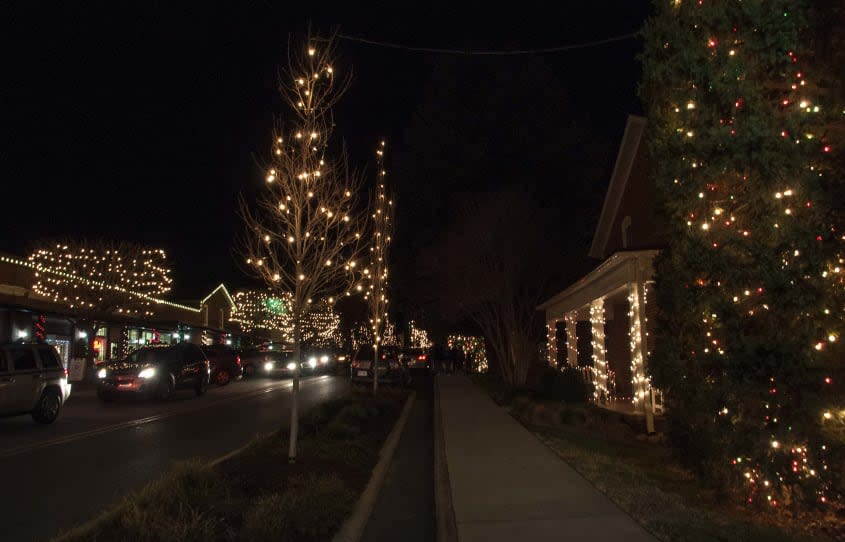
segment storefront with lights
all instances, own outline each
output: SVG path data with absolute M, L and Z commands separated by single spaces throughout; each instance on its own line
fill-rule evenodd
M 660 247 L 653 210 L 654 188 L 648 174 L 644 139 L 646 118 L 629 116 L 590 251 L 588 256 L 602 261 L 597 267 L 564 290 L 543 303 L 537 308 L 545 312 L 548 335 L 549 363 L 581 368 L 594 387 L 594 402 L 599 406 L 644 416 L 648 433 L 654 431 L 654 417 L 662 412 L 661 394 L 651 384 L 647 366 L 652 338 L 649 316 L 655 307 L 649 300 L 653 282 L 653 261 Z
M 225 286 L 221 284 L 201 300 L 178 303 L 160 299 L 152 299 L 152 313 L 142 318 L 117 313 L 103 318 L 104 324 L 98 328 L 93 342 L 94 358 L 98 362 L 119 358 L 140 347 L 154 345 L 168 345 L 180 342 L 192 342 L 196 344 L 226 344 L 236 348 L 261 342 L 265 338 L 241 332 L 241 328 L 235 316 L 236 305 Z M 0 342 L 27 341 L 39 341 L 54 345 L 66 365 L 74 358 L 87 356 L 88 334 L 77 326 L 75 317 L 67 307 L 40 296 L 33 289 L 33 268 L 24 258 L 0 253 Z

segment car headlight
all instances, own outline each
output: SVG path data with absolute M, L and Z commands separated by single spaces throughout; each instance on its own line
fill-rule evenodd
M 347 357 L 344 355 L 338 356 L 338 361 L 346 361 Z
M 107 374 L 107 370 L 105 368 L 101 368 L 97 373 L 98 378 L 102 379 L 106 378 Z
M 287 367 L 287 369 L 292 371 L 296 369 L 296 364 L 293 362 L 289 362 L 286 367 Z
M 266 362 L 264 365 L 264 367 L 265 371 L 269 371 L 273 370 L 274 366 L 273 362 Z
M 327 355 L 322 355 L 320 358 L 320 362 L 326 364 L 324 363 L 328 363 L 329 359 L 329 356 Z
M 317 363 L 317 359 L 314 357 L 310 358 L 309 358 L 307 362 L 308 367 L 312 368 L 312 369 L 316 367 Z
M 146 367 L 148 368 L 143 369 L 138 373 L 138 377 L 141 378 L 148 379 L 154 377 L 156 372 L 155 368 L 151 367 Z

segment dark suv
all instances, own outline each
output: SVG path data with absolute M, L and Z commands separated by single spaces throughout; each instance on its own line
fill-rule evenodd
M 35 421 L 48 424 L 56 420 L 63 405 L 70 395 L 71 387 L 67 379 L 67 373 L 54 347 L 44 344 L 22 343 L 0 344 L 0 416 L 7 416 L 30 413 Z
M 404 366 L 400 363 L 397 348 L 389 346 L 381 346 L 379 350 L 378 361 L 375 368 L 378 372 L 379 382 L 405 385 L 408 381 L 408 373 Z M 373 365 L 373 359 L 375 355 L 373 345 L 365 345 L 358 348 L 352 358 L 350 366 L 350 376 L 353 383 L 370 383 L 374 380 Z
M 226 385 L 231 381 L 239 378 L 243 374 L 240 355 L 231 347 L 223 344 L 218 344 L 200 347 L 210 362 L 211 374 L 211 381 L 219 385 Z
M 123 360 L 108 362 L 99 366 L 97 375 L 99 379 L 97 394 L 100 399 L 107 402 L 120 395 L 145 395 L 165 399 L 169 397 L 176 388 L 192 388 L 198 396 L 205 394 L 209 383 L 210 363 L 202 351 L 196 344 L 182 343 L 167 347 L 146 347 L 135 351 Z

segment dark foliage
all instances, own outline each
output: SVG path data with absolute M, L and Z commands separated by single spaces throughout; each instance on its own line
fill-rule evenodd
M 823 43 L 841 43 L 843 10 L 829 2 L 789 1 L 701 2 L 655 1 L 656 15 L 646 24 L 642 93 L 649 113 L 649 145 L 659 203 L 667 228 L 668 249 L 656 260 L 658 313 L 655 347 L 649 363 L 655 385 L 665 391 L 673 443 L 686 461 L 704 477 L 728 487 L 743 488 L 748 502 L 774 506 L 831 504 L 845 491 L 840 467 L 845 458 L 845 404 L 837 387 L 844 374 L 839 338 L 845 332 L 843 283 L 840 267 L 845 250 L 842 235 L 843 154 L 831 146 L 842 132 L 842 71 L 831 63 L 833 56 L 817 48 Z

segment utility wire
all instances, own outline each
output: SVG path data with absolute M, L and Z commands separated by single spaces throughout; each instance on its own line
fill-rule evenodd
M 493 50 L 469 50 L 440 48 L 416 47 L 393 43 L 379 41 L 338 33 L 335 37 L 346 40 L 358 42 L 374 46 L 420 52 L 443 54 L 478 56 L 505 56 L 522 55 L 545 54 L 587 48 L 630 39 L 638 35 L 635 33 L 630 33 L 599 40 L 546 48 L 499 51 Z

